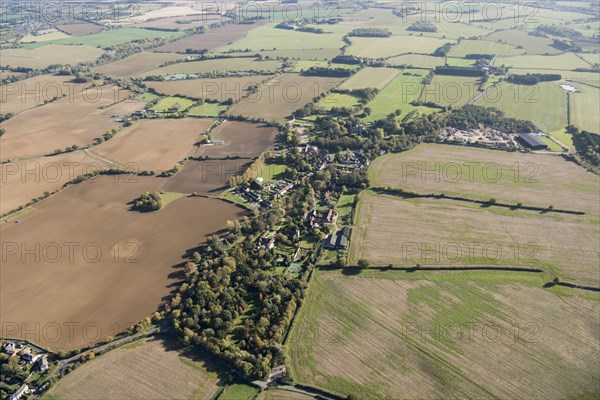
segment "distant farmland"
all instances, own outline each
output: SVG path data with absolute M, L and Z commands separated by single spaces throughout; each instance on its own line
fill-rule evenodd
M 234 121 L 226 121 L 215 128 L 211 133 L 214 142 L 218 142 L 213 145 L 202 146 L 198 152 L 198 155 L 205 156 L 212 158 L 239 157 L 246 158 L 253 158 L 257 157 L 273 145 L 278 131 L 276 128 L 260 124 Z
M 526 51 L 519 49 L 511 45 L 489 41 L 481 40 L 462 40 L 461 42 L 452 47 L 448 55 L 454 57 L 464 57 L 468 54 L 492 54 L 497 56 L 522 54 Z
M 347 53 L 358 57 L 377 58 L 384 58 L 409 53 L 430 54 L 446 43 L 455 41 L 451 40 L 416 36 L 393 36 L 386 38 L 378 38 L 352 37 L 350 40 L 352 45 L 348 47 Z
M 56 64 L 76 64 L 78 63 L 92 61 L 98 58 L 103 54 L 103 50 L 97 48 L 93 46 L 85 45 L 71 46 L 55 44 L 49 44 L 47 45 L 33 49 L 20 48 L 12 49 L 2 49 L 2 57 L 0 61 L 0 66 L 23 67 L 27 68 L 40 69 Z
M 121 60 L 95 67 L 92 70 L 101 74 L 119 78 L 124 77 L 129 77 L 139 75 L 150 70 L 157 68 L 162 64 L 166 62 L 181 59 L 181 55 L 166 53 L 140 52 Z
M 340 89 L 347 89 L 351 90 L 365 88 L 375 88 L 381 90 L 393 80 L 401 71 L 400 69 L 386 68 L 377 68 L 367 67 L 362 69 L 340 85 Z
M 451 106 L 454 108 L 458 108 L 464 105 L 474 98 L 478 94 L 479 78 L 475 77 L 466 77 L 439 75 L 435 75 L 431 81 L 426 87 L 420 100 L 426 102 L 432 102 L 444 106 Z
M 228 111 L 228 114 L 237 115 L 242 115 L 255 118 L 263 118 L 283 123 L 292 112 L 301 108 L 323 92 L 334 88 L 344 79 L 338 78 L 304 76 L 291 73 L 286 73 L 272 80 L 262 84 L 256 93 L 236 104 Z
M 197 61 L 177 63 L 145 72 L 140 76 L 162 75 L 203 73 L 233 71 L 265 71 L 274 72 L 281 66 L 281 61 L 271 60 L 260 61 L 253 58 L 245 58 L 234 58 L 212 59 L 201 61 Z
M 221 102 L 231 98 L 235 101 L 246 94 L 247 89 L 251 86 L 258 85 L 264 81 L 272 78 L 272 75 L 260 75 L 256 76 L 247 76 L 241 77 L 219 78 L 189 79 L 172 81 L 155 82 L 151 81 L 147 82 L 147 86 L 153 88 L 159 93 L 170 95 L 180 95 L 200 99 L 213 99 Z
M 162 171 L 171 169 L 176 164 L 185 158 L 195 153 L 197 144 L 204 138 L 204 133 L 214 121 L 213 119 L 185 118 L 187 119 L 168 119 L 146 120 L 137 122 L 132 126 L 124 129 L 115 137 L 95 147 L 92 152 L 104 158 L 129 167 L 137 171 L 149 170 Z
M 571 106 L 571 123 L 583 130 L 595 133 L 600 134 L 600 123 L 598 120 L 598 110 L 600 107 L 600 89 L 584 85 L 577 85 L 577 88 L 582 92 L 570 94 Z
M 6 331 L 11 327 L 4 322 L 14 323 L 19 327 L 31 327 L 35 324 L 56 324 L 63 330 L 52 336 L 36 336 L 35 341 L 53 350 L 69 350 L 85 347 L 121 332 L 152 313 L 179 284 L 183 278 L 182 265 L 186 251 L 203 243 L 206 237 L 224 228 L 226 221 L 240 218 L 246 214 L 242 209 L 220 200 L 197 197 L 185 197 L 172 201 L 158 212 L 144 213 L 130 210 L 132 202 L 146 191 L 156 191 L 165 181 L 161 178 L 121 175 L 100 177 L 74 186 L 35 205 L 37 211 L 22 218 L 19 224 L 12 224 L 2 227 L 2 243 L 23 243 L 31 248 L 37 244 L 51 248 L 37 259 L 32 256 L 23 261 L 19 254 L 7 255 L 2 267 L 2 277 L 0 294 L 3 307 L 2 318 L 2 336 L 24 337 L 25 330 Z M 72 335 L 68 333 L 66 323 L 74 323 Z M 76 243 L 70 252 L 64 243 Z M 90 324 L 89 332 L 83 332 Z
M 95 138 L 102 136 L 106 131 L 121 126 L 115 119 L 132 112 L 144 106 L 144 102 L 132 100 L 126 100 L 132 93 L 126 90 L 119 89 L 115 86 L 103 86 L 81 92 L 72 96 L 66 96 L 54 102 L 22 112 L 2 124 L 6 132 L 0 139 L 3 159 L 12 159 L 45 155 L 53 153 L 57 149 L 63 150 L 74 145 L 81 147 L 91 144 Z

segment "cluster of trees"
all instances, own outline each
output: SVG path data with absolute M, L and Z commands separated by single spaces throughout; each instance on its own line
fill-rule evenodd
M 567 132 L 571 134 L 573 139 L 573 142 L 577 150 L 578 155 L 593 166 L 597 168 L 600 164 L 600 135 L 582 130 L 570 124 L 567 128 Z
M 390 37 L 392 34 L 388 29 L 384 28 L 357 28 L 348 33 L 348 36 L 355 37 Z
M 583 51 L 581 47 L 569 41 L 556 39 L 553 39 L 553 44 L 552 42 L 551 46 L 559 50 L 564 51 L 578 52 Z
M 477 68 L 469 67 L 447 66 L 439 66 L 435 68 L 435 74 L 442 75 L 461 76 L 465 76 L 480 77 L 485 75 L 485 71 Z
M 332 63 L 345 64 L 354 65 L 361 64 L 362 60 L 359 58 L 355 56 L 351 55 L 338 55 L 331 60 Z
M 163 204 L 163 200 L 161 194 L 157 192 L 144 192 L 136 201 L 134 207 L 135 209 L 143 212 L 156 211 L 162 208 Z
M 437 28 L 433 23 L 426 21 L 416 21 L 410 26 L 405 30 L 411 31 L 424 32 L 437 32 Z
M 506 80 L 509 82 L 526 85 L 533 85 L 545 81 L 555 81 L 563 79 L 560 74 L 538 74 L 540 73 L 530 74 L 529 73 L 524 75 L 514 74 L 509 75 Z
M 472 59 L 481 60 L 479 59 L 488 60 L 492 60 L 494 57 L 494 55 L 490 54 L 484 54 L 474 53 L 470 53 L 465 56 L 466 59 Z
M 309 76 L 335 77 L 348 77 L 354 74 L 356 72 L 352 69 L 346 68 L 338 68 L 316 67 L 310 67 L 310 68 L 302 72 L 302 75 Z
M 556 36 L 569 37 L 577 37 L 582 35 L 582 33 L 576 30 L 564 26 L 554 25 L 541 25 L 536 27 L 536 31 Z
M 507 118 L 502 111 L 495 108 L 487 108 L 474 105 L 467 105 L 455 110 L 447 118 L 447 126 L 463 129 L 477 128 L 480 124 L 497 129 L 504 132 L 511 133 L 533 132 L 537 130 L 536 126 L 530 121 Z
M 282 223 L 286 226 L 277 233 L 276 239 L 291 244 L 298 241 L 295 225 L 290 226 L 286 223 L 299 220 L 296 216 L 308 210 L 315 203 L 308 200 L 311 195 L 308 185 L 300 185 L 271 209 L 262 209 L 256 218 L 229 222 L 227 232 L 220 238 L 215 236 L 208 238 L 206 246 L 193 254 L 184 271 L 187 278 L 167 307 L 173 319 L 174 326 L 185 342 L 196 345 L 232 363 L 245 377 L 263 379 L 268 376 L 273 359 L 282 357 L 280 345 L 297 307 L 301 304 L 304 293 L 304 284 L 298 279 L 273 272 L 279 257 L 274 250 L 256 244 L 259 238 Z
M 444 57 L 447 55 L 450 50 L 452 46 L 452 43 L 446 43 L 434 51 L 433 55 L 435 56 Z

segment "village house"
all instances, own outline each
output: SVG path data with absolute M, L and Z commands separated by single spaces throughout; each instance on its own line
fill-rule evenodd
M 17 351 L 17 347 L 16 343 L 10 341 L 6 341 L 8 342 L 3 343 L 2 348 L 3 352 L 7 353 L 7 354 L 11 355 Z
M 322 244 L 325 249 L 336 250 L 344 250 L 347 248 L 350 230 L 348 226 L 345 226 L 339 231 L 329 235 L 323 240 Z
M 29 393 L 30 392 L 29 388 L 27 384 L 24 384 L 18 388 L 15 392 L 10 395 L 9 400 L 18 400 Z

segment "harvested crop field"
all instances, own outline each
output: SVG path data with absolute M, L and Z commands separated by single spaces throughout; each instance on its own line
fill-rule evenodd
M 340 78 L 305 76 L 292 73 L 285 73 L 270 81 L 263 83 L 255 94 L 249 96 L 233 106 L 228 112 L 228 114 L 235 115 L 242 115 L 254 118 L 262 118 L 279 122 L 285 122 L 287 117 L 317 97 L 322 93 L 334 88 L 344 79 Z
M 200 50 L 206 49 L 210 51 L 227 45 L 242 38 L 251 30 L 265 23 L 263 22 L 258 22 L 254 24 L 227 24 L 221 27 L 207 30 L 206 33 L 189 36 L 176 41 L 154 49 L 155 52 L 166 52 L 185 53 L 187 49 Z
M 36 212 L 22 219 L 19 224 L 11 224 L 2 228 L 2 245 L 21 244 L 29 249 L 38 247 L 37 258 L 18 249 L 7 256 L 1 266 L 2 337 L 22 337 L 38 325 L 53 327 L 32 339 L 30 333 L 28 338 L 53 350 L 70 350 L 88 346 L 120 332 L 154 312 L 161 302 L 175 289 L 184 277 L 180 267 L 187 251 L 200 245 L 207 236 L 224 228 L 227 220 L 233 220 L 246 215 L 242 209 L 226 202 L 200 197 L 183 197 L 171 202 L 159 211 L 144 213 L 130 210 L 131 202 L 147 191 L 156 191 L 165 182 L 161 178 L 124 175 L 99 177 L 87 182 L 75 185 L 35 205 Z M 69 333 L 68 323 L 72 323 L 73 333 Z
M 258 71 L 275 72 L 281 66 L 281 62 L 276 60 L 268 60 L 260 61 L 253 58 L 246 57 L 244 58 L 233 58 L 211 59 L 200 61 L 196 61 L 177 63 L 163 67 L 154 69 L 141 74 L 143 77 L 161 75 L 188 74 L 200 74 L 212 72 L 241 71 Z
M 422 144 L 408 151 L 396 154 L 384 155 L 373 162 L 369 170 L 370 179 L 373 186 L 389 186 L 417 192 L 421 194 L 433 193 L 487 200 L 494 198 L 499 202 L 545 207 L 552 205 L 557 209 L 562 209 L 582 211 L 596 216 L 600 214 L 600 190 L 598 176 L 588 172 L 584 168 L 556 156 L 539 154 L 512 153 L 459 146 L 435 144 Z
M 161 189 L 166 192 L 189 193 L 194 193 L 217 196 L 228 188 L 229 178 L 241 174 L 252 164 L 253 160 L 248 158 L 237 158 L 235 159 L 214 159 L 198 161 L 194 160 L 187 161 L 183 169 L 174 176 L 170 177 Z
M 348 89 L 350 90 L 366 88 L 375 88 L 381 90 L 397 76 L 401 71 L 400 69 L 388 68 L 377 68 L 367 67 L 362 69 L 340 85 L 339 89 Z
M 484 272 L 417 272 L 410 274 L 395 271 L 379 272 L 366 270 L 355 276 L 346 276 L 337 272 L 319 272 L 311 284 L 288 346 L 292 365 L 292 374 L 297 382 L 368 400 L 400 398 L 413 399 L 444 398 L 577 398 L 600 390 L 598 371 L 595 367 L 600 350 L 596 337 L 600 332 L 600 324 L 595 311 L 598 305 L 597 296 L 582 297 L 566 296 L 564 290 L 541 288 L 544 282 L 535 275 L 527 274 Z
M 548 38 L 545 38 L 532 35 L 525 31 L 513 29 L 509 30 L 499 31 L 493 33 L 485 37 L 485 39 L 496 42 L 499 41 L 515 46 L 522 46 L 527 53 L 534 54 L 559 53 L 560 51 L 551 46 L 552 40 Z
M 495 207 L 482 207 L 478 204 L 442 199 L 406 199 L 367 191 L 362 193 L 352 237 L 349 263 L 354 266 L 361 257 L 378 266 L 391 264 L 411 267 L 417 265 L 459 267 L 469 265 L 500 267 L 530 267 L 543 269 L 548 282 L 558 275 L 567 281 L 598 286 L 600 282 L 598 267 L 600 248 L 600 233 L 597 226 L 597 215 L 575 215 L 544 213 Z
M 214 121 L 213 119 L 188 118 L 184 119 L 166 119 L 144 120 L 136 122 L 133 126 L 124 129 L 113 138 L 93 148 L 91 152 L 101 157 L 129 167 L 136 171 L 151 170 L 165 171 L 173 168 L 175 164 L 187 157 L 193 155 L 196 150 L 197 143 L 203 139 L 206 131 Z
M 39 156 L 53 153 L 55 149 L 61 149 L 75 145 L 81 147 L 92 143 L 94 139 L 103 135 L 107 131 L 122 125 L 114 119 L 132 112 L 144 106 L 144 102 L 132 100 L 126 100 L 132 93 L 114 86 L 103 86 L 81 92 L 72 96 L 67 96 L 51 103 L 25 111 L 2 123 L 2 127 L 7 131 L 0 139 L 2 150 L 1 158 L 4 160 Z
M 512 68 L 527 69 L 540 69 L 545 70 L 545 73 L 553 73 L 553 70 L 572 70 L 578 68 L 589 68 L 589 64 L 572 53 L 564 53 L 557 55 L 526 55 L 507 57 L 500 57 L 495 59 L 495 65 L 499 66 L 504 65 Z
M 137 76 L 143 73 L 157 68 L 166 62 L 180 59 L 184 56 L 167 53 L 141 52 L 129 57 L 93 68 L 91 71 L 118 78 Z
M 207 26 L 211 24 L 224 22 L 227 18 L 213 15 L 204 15 L 200 14 L 198 15 L 192 15 L 171 17 L 149 20 L 135 25 L 135 27 L 143 28 L 166 29 L 171 30 L 175 29 L 180 31 L 198 27 L 201 26 Z
M 525 53 L 524 49 L 519 49 L 512 45 L 490 41 L 480 40 L 462 40 L 461 42 L 452 47 L 447 56 L 458 57 L 464 57 L 468 54 L 492 54 L 497 56 L 512 55 L 516 55 Z
M 305 394 L 297 392 L 280 389 L 269 389 L 260 393 L 256 399 L 259 400 L 314 400 L 315 397 Z
M 37 106 L 61 97 L 75 94 L 91 87 L 91 83 L 81 84 L 73 83 L 73 76 L 45 75 L 41 75 L 0 86 L 0 106 L 3 114 L 10 113 L 16 114 L 27 109 Z
M 101 25 L 82 20 L 75 19 L 72 23 L 66 24 L 57 25 L 58 29 L 65 32 L 70 35 L 75 36 L 81 36 L 100 32 L 105 28 Z
M 83 36 L 76 36 L 52 41 L 51 43 L 67 45 L 88 45 L 97 46 L 103 48 L 107 48 L 119 45 L 133 41 L 141 41 L 149 39 L 166 38 L 164 39 L 180 37 L 184 34 L 180 32 L 165 31 L 137 28 L 123 28 L 110 30 Z M 39 43 L 33 43 L 25 45 L 26 48 L 37 48 L 45 45 L 46 41 Z
M 208 156 L 212 158 L 238 157 L 247 158 L 255 158 L 268 149 L 273 145 L 278 132 L 277 128 L 255 123 L 232 121 L 226 121 L 214 129 L 211 133 L 214 145 L 202 146 L 197 154 L 203 156 Z
M 98 58 L 103 54 L 103 50 L 90 45 L 67 45 L 49 44 L 33 49 L 18 48 L 16 49 L 3 49 L 0 64 L 1 66 L 22 67 L 36 69 L 42 69 L 55 64 L 68 64 L 72 65 L 84 62 L 92 61 Z
M 154 337 L 128 344 L 97 357 L 92 361 L 70 373 L 48 392 L 52 398 L 58 400 L 72 400 L 139 399 L 183 399 L 210 400 L 218 390 L 219 379 L 216 373 L 207 371 L 207 367 L 214 371 L 214 367 L 185 350 L 171 340 Z
M 14 210 L 36 198 L 43 196 L 45 192 L 53 192 L 59 189 L 66 183 L 80 175 L 104 169 L 110 165 L 102 161 L 94 158 L 81 151 L 77 151 L 49 157 L 44 157 L 0 164 L 0 169 L 2 190 L 0 190 L 0 214 Z
M 438 66 L 443 66 L 445 63 L 445 59 L 442 57 L 437 57 L 428 55 L 414 54 L 406 54 L 399 56 L 390 58 L 386 61 L 391 65 L 402 65 L 425 68 L 434 68 Z
M 223 78 L 214 78 L 192 79 L 169 81 L 148 81 L 146 85 L 154 89 L 159 93 L 169 95 L 182 95 L 188 97 L 200 99 L 211 99 L 221 102 L 231 98 L 236 101 L 247 94 L 247 89 L 252 86 L 258 86 L 263 82 L 272 78 L 272 75 L 259 75 L 257 76 L 250 76 Z
M 353 55 L 358 57 L 375 58 L 387 58 L 409 53 L 430 54 L 446 43 L 454 43 L 454 40 L 412 36 L 393 36 L 386 38 L 350 37 L 351 44 L 347 49 L 347 54 Z

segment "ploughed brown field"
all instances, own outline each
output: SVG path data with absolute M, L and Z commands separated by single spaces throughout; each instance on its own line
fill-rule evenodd
M 262 84 L 256 93 L 252 94 L 233 106 L 228 112 L 228 114 L 235 115 L 242 115 L 254 118 L 262 118 L 279 122 L 285 122 L 287 117 L 317 97 L 322 93 L 335 88 L 344 78 L 304 76 L 293 73 L 286 73 Z
M 69 95 L 54 102 L 22 112 L 0 125 L 7 131 L 0 139 L 0 156 L 1 160 L 36 157 L 53 153 L 55 149 L 62 149 L 75 145 L 82 147 L 91 144 L 95 138 L 102 136 L 106 131 L 121 126 L 115 119 L 132 112 L 143 107 L 146 103 L 127 99 L 133 94 L 126 90 L 119 89 L 115 86 L 103 86 L 83 91 L 72 96 Z
M 103 30 L 103 26 L 83 20 L 75 19 L 72 23 L 57 25 L 57 28 L 73 36 L 83 36 L 88 34 L 101 32 Z
M 59 189 L 66 183 L 73 180 L 78 176 L 107 168 L 109 164 L 88 155 L 83 151 L 77 151 L 54 156 L 37 158 L 0 164 L 1 187 L 0 194 L 0 215 L 13 210 L 48 192 L 53 192 Z
M 207 195 L 218 195 L 228 188 L 229 178 L 241 174 L 251 165 L 253 160 L 248 158 L 237 158 L 235 159 L 212 159 L 200 161 L 192 160 L 187 161 L 183 169 L 176 174 L 168 179 L 161 189 L 166 192 L 195 193 Z
M 213 145 L 202 146 L 199 150 L 197 154 L 203 156 L 207 156 L 211 158 L 237 157 L 250 158 L 258 157 L 262 153 L 270 148 L 274 143 L 277 133 L 277 128 L 259 124 L 235 121 L 226 121 L 215 128 L 212 132 Z
M 106 141 L 90 150 L 94 154 L 128 167 L 135 171 L 150 170 L 157 170 L 162 171 L 171 169 L 174 165 L 195 152 L 197 143 L 203 139 L 205 132 L 214 121 L 213 119 L 189 118 L 185 119 L 161 119 L 137 121 L 130 127 L 125 128 L 110 140 Z
M 52 350 L 69 350 L 85 347 L 118 333 L 152 313 L 183 280 L 182 266 L 187 251 L 203 243 L 206 237 L 224 228 L 227 221 L 243 217 L 246 213 L 240 208 L 224 201 L 199 197 L 183 197 L 169 203 L 159 211 L 144 213 L 131 210 L 131 203 L 144 191 L 156 191 L 165 182 L 161 178 L 124 175 L 98 177 L 90 181 L 75 185 L 35 205 L 37 212 L 31 213 L 14 223 L 3 225 L 1 239 L 4 259 L 1 265 L 0 299 L 2 304 L 1 337 L 25 337 Z
M 218 28 L 210 29 L 204 33 L 189 36 L 154 49 L 155 52 L 166 52 L 185 53 L 187 49 L 200 50 L 206 49 L 210 51 L 224 46 L 244 37 L 248 31 L 266 23 L 262 21 L 252 24 L 227 24 Z
M 50 390 L 52 398 L 63 400 L 104 400 L 109 398 L 116 399 L 184 399 L 209 400 L 215 395 L 218 389 L 219 376 L 213 372 L 208 372 L 207 368 L 214 370 L 214 366 L 191 355 L 189 351 L 182 350 L 178 344 L 164 338 L 150 338 L 128 344 L 100 356 L 69 374 Z
M 180 59 L 184 56 L 180 55 L 167 53 L 141 52 L 117 61 L 92 68 L 92 72 L 97 72 L 101 74 L 118 78 L 135 76 L 159 67 L 166 62 Z
M 255 76 L 220 78 L 189 79 L 172 81 L 150 81 L 146 82 L 147 86 L 153 88 L 159 93 L 169 95 L 180 95 L 200 99 L 213 99 L 221 102 L 231 98 L 236 101 L 247 94 L 247 91 L 250 86 L 259 85 L 263 82 L 272 78 L 272 75 L 259 75 Z
M 74 83 L 72 76 L 47 75 L 40 75 L 31 78 L 3 85 L 0 86 L 0 108 L 3 114 L 11 113 L 15 114 L 25 110 L 54 100 L 54 99 L 79 93 L 91 87 L 91 83 L 82 84 Z

